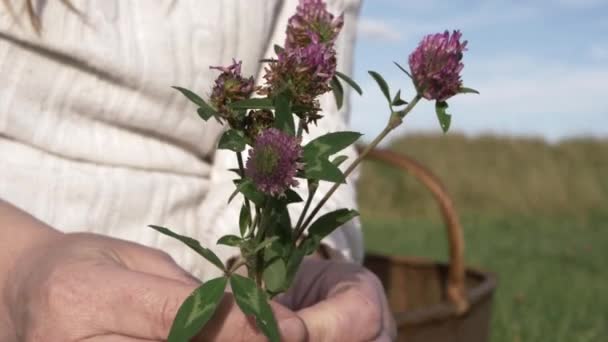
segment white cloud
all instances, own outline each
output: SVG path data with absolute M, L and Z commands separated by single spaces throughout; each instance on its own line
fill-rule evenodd
M 450 100 L 450 111 L 453 115 L 452 126 L 454 130 L 470 134 L 488 133 L 541 136 L 553 141 L 569 136 L 578 135 L 591 135 L 608 137 L 608 127 L 602 123 L 608 116 L 608 104 L 604 101 L 606 90 L 605 81 L 608 77 L 608 65 L 596 66 L 574 66 L 522 56 L 506 56 L 490 60 L 468 61 L 463 78 L 466 85 L 479 89 L 482 95 L 466 95 L 458 96 Z M 367 93 L 364 98 L 353 98 L 352 128 L 364 131 L 368 140 L 380 131 L 385 123 L 386 111 L 385 102 L 374 83 L 368 82 L 363 85 Z M 432 105 L 425 101 L 406 118 L 405 127 L 400 131 L 409 132 L 418 130 L 440 132 Z M 404 83 L 402 78 L 389 77 L 388 82 L 395 87 Z M 414 92 L 410 89 L 404 89 L 405 99 Z
M 401 40 L 401 35 L 398 30 L 386 21 L 379 19 L 366 17 L 362 17 L 358 25 L 358 33 L 361 38 L 365 38 L 374 40 L 378 40 L 392 42 Z

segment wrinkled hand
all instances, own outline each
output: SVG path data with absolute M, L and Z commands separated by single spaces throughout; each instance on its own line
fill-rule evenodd
M 4 292 L 16 341 L 70 342 L 75 341 L 100 342 L 111 341 L 116 342 L 161 341 L 167 338 L 173 320 L 180 305 L 199 283 L 175 264 L 167 254 L 136 244 L 97 235 L 82 234 L 63 234 L 24 256 L 18 261 L 9 277 L 8 285 Z M 226 294 L 216 314 L 200 335 L 199 340 L 226 341 L 265 341 L 251 320 L 242 314 L 230 294 Z M 306 329 L 302 321 L 291 311 L 277 303 L 273 303 L 273 308 L 281 329 L 284 341 L 301 341 L 306 339 Z
M 374 274 L 359 265 L 343 261 L 307 258 L 303 263 L 292 288 L 277 300 L 293 310 L 298 310 L 297 314 L 303 319 L 307 327 L 310 341 L 321 342 L 362 341 L 360 342 L 377 341 L 387 342 L 396 339 L 396 326 L 392 315 L 381 283 Z

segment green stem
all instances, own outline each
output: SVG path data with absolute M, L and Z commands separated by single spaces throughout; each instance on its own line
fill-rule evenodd
M 239 170 L 241 178 L 245 178 L 245 174 L 244 165 L 243 161 L 242 152 L 239 152 L 235 154 L 237 154 L 237 158 Z M 251 210 L 249 199 L 245 198 L 245 204 L 248 210 Z
M 299 232 L 300 228 L 312 202 L 312 200 L 318 188 L 318 182 L 314 181 L 314 185 L 310 180 L 308 184 L 309 188 L 309 191 L 307 200 L 297 222 L 295 230 L 296 233 Z
M 241 267 L 245 265 L 246 265 L 247 261 L 242 257 L 239 257 L 238 259 L 227 272 L 228 277 L 229 276 L 235 272 Z
M 397 112 L 393 112 L 387 125 L 384 129 L 363 151 L 349 166 L 344 173 L 345 178 L 349 176 L 356 167 L 357 167 L 370 151 L 374 149 L 390 132 L 401 124 L 403 119 L 416 105 L 420 101 L 421 97 L 420 95 L 416 95 L 412 101 L 407 106 L 404 110 Z M 296 232 L 296 240 L 298 239 L 314 218 L 319 211 L 323 206 L 335 192 L 342 183 L 335 183 L 315 207 L 304 223 Z
M 304 124 L 305 123 L 304 119 L 300 119 L 298 125 L 297 131 L 297 135 L 296 135 L 298 138 L 302 136 L 303 132 Z

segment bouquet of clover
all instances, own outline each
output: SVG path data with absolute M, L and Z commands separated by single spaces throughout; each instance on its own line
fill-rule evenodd
M 343 16 L 336 17 L 328 12 L 323 0 L 300 0 L 296 14 L 289 19 L 284 47 L 275 46 L 276 57 L 260 61 L 266 64 L 264 85 L 255 88 L 253 77 L 246 78 L 241 75 L 241 63 L 236 61 L 228 67 L 213 67 L 221 72 L 215 83 L 208 103 L 188 89 L 175 88 L 198 106 L 198 115 L 204 120 L 213 119 L 228 126 L 218 143 L 218 149 L 233 150 L 239 168 L 233 169 L 235 189 L 228 201 L 233 201 L 238 193 L 243 200 L 238 221 L 240 235 L 225 235 L 216 243 L 240 248 L 240 257 L 228 267 L 210 250 L 191 238 L 179 235 L 164 227 L 150 226 L 162 233 L 180 240 L 222 271 L 224 276 L 208 281 L 195 290 L 180 307 L 168 338 L 170 342 L 187 341 L 198 333 L 211 318 L 229 283 L 236 302 L 245 314 L 253 316 L 259 329 L 273 342 L 280 339 L 277 325 L 268 301 L 289 288 L 304 257 L 316 251 L 324 237 L 359 214 L 354 210 L 340 209 L 315 218 L 320 209 L 371 149 L 395 129 L 422 98 L 435 101 L 437 114 L 442 129 L 447 132 L 451 121 L 446 100 L 456 94 L 477 91 L 462 86 L 459 74 L 463 67 L 461 61 L 466 42 L 460 42 L 461 34 L 457 31 L 426 36 L 409 58 L 410 73 L 396 62 L 397 67 L 413 80 L 417 92 L 409 103 L 402 99 L 400 90 L 393 97 L 385 80 L 377 72 L 369 72 L 378 84 L 388 103 L 389 115 L 386 127 L 343 172 L 338 166 L 348 161 L 339 152 L 357 141 L 361 134 L 354 132 L 333 132 L 319 137 L 302 146 L 302 135 L 308 132 L 308 126 L 322 119 L 318 97 L 332 90 L 339 108 L 343 102 L 343 81 L 361 94 L 361 89 L 354 81 L 336 70 L 336 54 L 334 44 L 343 24 Z M 332 186 L 314 208 L 310 208 L 320 181 L 332 182 Z M 305 203 L 297 222 L 291 222 L 287 206 L 298 202 Z M 307 183 L 308 195 L 305 201 L 293 189 L 301 182 Z M 236 273 L 240 267 L 246 267 L 247 278 Z M 246 162 L 242 155 L 250 145 Z

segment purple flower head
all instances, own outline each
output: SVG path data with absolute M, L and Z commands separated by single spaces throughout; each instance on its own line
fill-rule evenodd
M 289 49 L 297 47 L 303 47 L 309 44 L 313 39 L 325 44 L 333 45 L 344 24 L 343 15 L 335 19 L 334 15 L 327 11 L 327 6 L 323 0 L 300 0 L 295 15 L 290 18 L 288 22 L 287 33 L 285 48 Z
M 458 31 L 453 31 L 452 36 L 447 30 L 443 33 L 434 34 L 425 36 L 417 48 L 409 57 L 409 66 L 416 86 L 421 96 L 429 100 L 433 100 L 444 101 L 457 93 L 462 85 L 460 74 L 464 66 L 462 62 L 463 53 L 466 49 L 467 41 L 460 43 L 461 33 Z
M 211 67 L 209 68 L 221 71 L 221 74 L 216 79 L 210 98 L 211 103 L 219 112 L 225 116 L 230 114 L 230 112 L 226 106 L 229 103 L 249 98 L 254 89 L 254 81 L 253 77 L 245 78 L 241 75 L 241 70 L 242 62 L 240 61 L 233 60 L 233 64 L 226 67 L 220 66 Z
M 331 89 L 329 83 L 336 73 L 336 66 L 337 62 L 335 50 L 330 46 L 321 43 L 314 38 L 306 47 L 298 47 L 282 51 L 275 62 L 271 63 L 267 69 L 264 77 L 266 80 L 266 93 L 272 93 L 275 91 L 287 88 L 294 96 L 296 103 L 307 106 L 312 104 L 317 96 L 325 93 Z
M 246 164 L 246 176 L 252 179 L 258 190 L 272 196 L 281 196 L 289 187 L 299 185 L 295 179 L 296 173 L 301 166 L 298 161 L 301 157 L 302 153 L 302 148 L 298 139 L 283 132 L 275 128 L 269 128 L 258 135 L 251 150 Z

